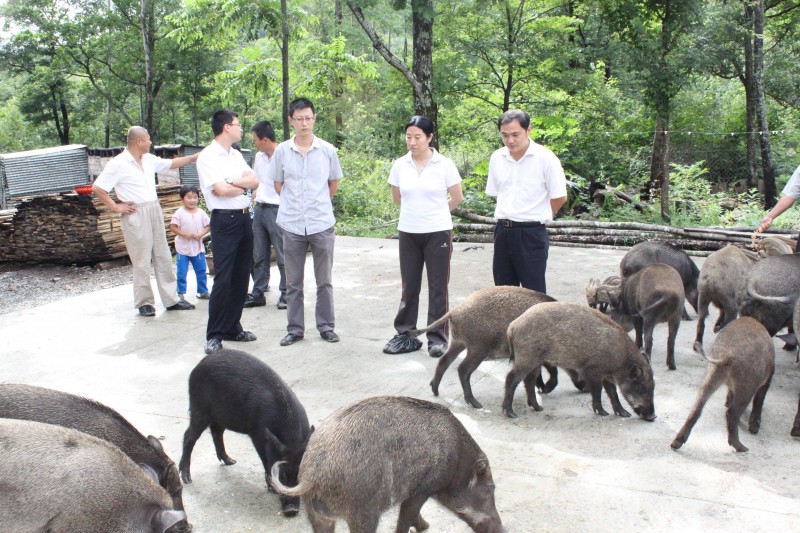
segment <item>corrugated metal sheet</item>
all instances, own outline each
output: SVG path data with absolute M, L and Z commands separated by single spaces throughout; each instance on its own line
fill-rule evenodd
M 0 196 L 1 208 L 6 209 L 13 204 L 15 199 L 26 196 L 34 196 L 49 193 L 69 191 L 75 186 L 91 183 L 89 176 L 87 149 L 86 145 L 68 145 L 58 147 L 6 154 L 0 154 L 0 188 L 3 192 Z

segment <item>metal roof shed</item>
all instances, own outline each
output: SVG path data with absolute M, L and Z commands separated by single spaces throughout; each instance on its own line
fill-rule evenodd
M 88 162 L 87 147 L 83 144 L 62 146 L 0 155 L 0 208 L 7 209 L 19 198 L 27 196 L 34 196 L 50 193 L 69 191 L 76 185 L 91 184 L 88 172 Z

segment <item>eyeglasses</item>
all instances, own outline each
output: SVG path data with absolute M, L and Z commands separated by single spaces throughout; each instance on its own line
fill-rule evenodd
M 228 124 L 231 126 L 236 126 L 241 128 L 242 127 L 240 123 L 236 122 L 238 123 L 232 123 Z
M 292 120 L 298 122 L 304 123 L 305 122 L 313 122 L 315 119 L 315 115 L 310 115 L 312 116 L 298 117 L 292 117 Z

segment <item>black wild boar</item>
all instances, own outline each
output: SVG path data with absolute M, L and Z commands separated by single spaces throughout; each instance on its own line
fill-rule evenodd
M 698 306 L 698 282 L 700 270 L 684 251 L 668 243 L 655 241 L 645 241 L 632 247 L 623 258 L 620 264 L 620 270 L 623 278 L 628 277 L 648 266 L 655 263 L 662 263 L 672 266 L 679 274 L 683 283 L 686 299 L 697 312 Z M 684 311 L 684 318 L 688 318 L 688 314 Z
M 774 370 L 774 348 L 773 341 L 763 325 L 751 317 L 742 317 L 729 324 L 720 331 L 712 349 L 708 367 L 695 404 L 683 426 L 670 445 L 674 449 L 679 449 L 687 440 L 692 429 L 702 413 L 703 407 L 710 397 L 723 383 L 729 387 L 726 402 L 726 417 L 728 433 L 728 443 L 735 448 L 737 452 L 745 452 L 749 450 L 740 442 L 738 432 L 738 421 L 752 399 L 752 408 L 748 430 L 754 434 L 759 431 L 763 404 Z
M 226 465 L 232 465 L 236 462 L 226 454 L 222 435 L 226 429 L 249 435 L 265 469 L 265 479 L 270 490 L 269 478 L 271 466 L 278 461 L 286 461 L 286 467 L 282 469 L 283 481 L 291 486 L 297 482 L 297 472 L 309 437 L 314 429 L 309 424 L 305 410 L 293 392 L 274 370 L 254 356 L 240 351 L 224 349 L 205 356 L 192 371 L 189 378 L 190 424 L 184 435 L 183 453 L 179 465 L 181 476 L 185 483 L 191 483 L 190 465 L 192 451 L 196 441 L 206 428 L 210 427 L 218 459 Z M 299 510 L 297 498 L 280 496 L 282 512 L 287 516 L 295 516 Z
M 683 287 L 677 271 L 669 265 L 656 262 L 622 280 L 621 294 L 610 294 L 611 304 L 614 308 L 610 316 L 628 330 L 633 326 L 636 332 L 636 345 L 641 349 L 644 339 L 644 351 L 649 361 L 652 353 L 653 339 L 653 330 L 658 323 L 668 322 L 667 357 L 667 365 L 670 370 L 676 370 L 674 348 L 685 300 Z
M 651 421 L 656 418 L 653 401 L 654 385 L 653 375 L 648 361 L 621 327 L 599 311 L 573 303 L 555 302 L 534 306 L 512 322 L 508 329 L 509 345 L 514 366 L 507 376 L 503 409 L 508 418 L 516 418 L 512 405 L 514 393 L 520 382 L 524 380 L 529 405 L 537 411 L 541 411 L 533 386 L 542 366 L 546 362 L 575 371 L 587 383 L 591 393 L 594 413 L 607 416 L 601 401 L 601 389 L 605 388 L 616 415 L 627 417 L 631 416 L 622 406 L 616 390 L 617 385 L 627 401 L 641 418 Z
M 520 287 L 504 286 L 494 286 L 477 290 L 441 318 L 425 328 L 409 331 L 410 335 L 417 336 L 450 320 L 450 340 L 447 350 L 439 361 L 430 385 L 434 395 L 438 396 L 440 383 L 444 373 L 450 365 L 463 350 L 467 350 L 465 358 L 457 367 L 465 401 L 474 408 L 481 408 L 482 404 L 474 397 L 470 382 L 471 375 L 483 361 L 507 357 L 509 353 L 506 331 L 511 322 L 532 306 L 542 302 L 551 302 L 556 300 L 545 294 Z M 555 367 L 549 366 L 550 379 L 546 385 L 540 384 L 547 393 L 557 385 L 557 371 Z
M 153 436 L 145 437 L 123 417 L 116 411 L 96 401 L 68 393 L 41 387 L 21 384 L 0 384 L 0 417 L 35 421 L 72 428 L 108 441 L 120 449 L 142 468 L 149 468 L 155 476 L 158 482 L 172 497 L 175 509 L 183 510 L 182 486 L 176 465 L 166 454 L 159 440 Z
M 72 532 L 141 533 L 188 530 L 178 526 L 187 517 L 183 511 L 174 509 L 170 495 L 120 450 L 105 440 L 62 426 L 30 421 L 0 418 L 0 508 L 0 532 Z
M 779 255 L 767 257 L 753 264 L 748 270 L 746 288 L 739 305 L 739 312 L 741 316 L 751 316 L 763 324 L 771 336 L 790 323 L 795 302 L 800 292 L 800 256 L 793 254 L 789 255 Z
M 353 533 L 372 533 L 376 531 L 381 514 L 397 502 L 401 502 L 396 531 L 406 533 L 413 525 L 419 532 L 429 527 L 420 514 L 421 508 L 430 496 L 452 511 L 475 531 L 481 533 L 502 533 L 504 529 L 495 506 L 492 474 L 487 457 L 464 427 L 445 406 L 408 397 L 374 397 L 357 402 L 334 412 L 312 436 L 300 467 L 299 484 L 293 489 L 278 482 L 279 463 L 272 467 L 272 482 L 280 493 L 301 498 L 315 533 L 334 531 L 336 518 L 343 518 Z
M 698 286 L 698 319 L 694 349 L 698 354 L 703 352 L 703 339 L 705 328 L 705 321 L 709 311 L 709 305 L 714 304 L 720 311 L 719 318 L 714 327 L 714 331 L 717 332 L 738 317 L 738 300 L 744 292 L 748 269 L 755 261 L 757 256 L 747 254 L 738 247 L 732 245 L 728 245 L 723 248 L 709 255 L 701 268 Z

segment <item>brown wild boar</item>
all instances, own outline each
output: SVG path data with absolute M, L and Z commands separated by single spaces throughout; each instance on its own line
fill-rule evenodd
M 494 286 L 477 290 L 438 320 L 423 329 L 412 330 L 409 335 L 417 336 L 439 326 L 446 321 L 450 320 L 450 340 L 447 350 L 439 361 L 430 385 L 434 395 L 439 396 L 439 386 L 444 373 L 450 365 L 463 350 L 467 350 L 467 354 L 457 368 L 464 395 L 465 401 L 474 408 L 481 408 L 482 404 L 474 397 L 470 383 L 471 376 L 482 361 L 503 358 L 509 355 L 506 331 L 510 323 L 531 307 L 542 302 L 554 302 L 553 298 L 542 293 L 521 287 L 505 286 Z M 549 366 L 550 379 L 546 385 L 540 384 L 543 391 L 547 393 L 557 385 L 557 371 L 555 367 Z M 581 388 L 577 382 L 576 387 Z
M 0 532 L 74 532 L 143 533 L 172 531 L 187 517 L 183 511 L 175 510 L 171 496 L 120 450 L 105 440 L 66 427 L 30 421 L 0 418 L 0 496 Z M 181 526 L 177 531 L 188 531 Z
M 396 531 L 406 533 L 413 526 L 420 532 L 429 526 L 419 513 L 427 498 L 433 498 L 460 518 L 478 533 L 500 533 L 505 532 L 495 506 L 492 474 L 487 457 L 464 427 L 445 406 L 408 397 L 374 397 L 359 401 L 336 411 L 312 435 L 300 466 L 299 485 L 291 489 L 281 483 L 279 473 L 281 462 L 273 465 L 271 479 L 278 492 L 293 497 L 300 497 L 315 533 L 334 533 L 336 518 L 345 519 L 351 533 L 375 533 L 382 514 L 396 503 L 401 502 Z
M 714 333 L 718 331 L 738 317 L 738 299 L 743 293 L 745 288 L 748 268 L 755 262 L 756 256 L 747 254 L 738 247 L 730 244 L 708 256 L 701 269 L 698 285 L 698 311 L 696 336 L 694 344 L 694 350 L 699 353 L 703 352 L 703 339 L 705 328 L 705 320 L 709 313 L 709 305 L 712 304 L 719 309 L 719 317 L 714 327 Z
M 623 278 L 621 289 L 618 299 L 615 294 L 611 294 L 613 310 L 609 316 L 629 330 L 631 322 L 636 332 L 636 345 L 641 349 L 644 339 L 644 352 L 649 361 L 652 353 L 653 341 L 653 330 L 658 323 L 668 322 L 667 357 L 667 365 L 670 370 L 676 370 L 674 348 L 685 300 L 683 286 L 678 272 L 670 266 L 662 263 L 656 263 L 646 267 L 627 278 Z
M 631 416 L 622 406 L 616 390 L 617 385 L 626 399 L 641 418 L 651 421 L 656 418 L 653 401 L 654 383 L 652 371 L 646 358 L 620 326 L 599 311 L 577 304 L 563 302 L 541 303 L 527 311 L 511 323 L 508 329 L 509 345 L 514 366 L 507 376 L 503 409 L 508 418 L 516 418 L 512 405 L 515 388 L 524 380 L 529 405 L 537 411 L 542 411 L 532 386 L 545 362 L 576 372 L 581 380 L 586 382 L 591 393 L 594 413 L 607 416 L 601 401 L 601 389 L 605 388 L 616 415 L 627 417 Z
M 748 430 L 754 434 L 759 431 L 763 404 L 774 370 L 774 346 L 771 337 L 762 324 L 750 317 L 742 317 L 727 325 L 719 332 L 708 360 L 708 367 L 696 401 L 685 423 L 670 445 L 674 449 L 679 449 L 688 439 L 690 432 L 701 415 L 704 406 L 710 397 L 724 382 L 728 387 L 728 393 L 725 404 L 728 435 L 728 442 L 738 452 L 745 452 L 749 450 L 740 442 L 738 432 L 738 421 L 752 399 L 752 408 Z

